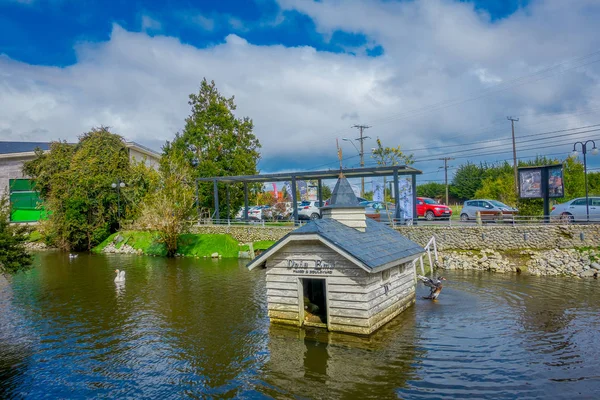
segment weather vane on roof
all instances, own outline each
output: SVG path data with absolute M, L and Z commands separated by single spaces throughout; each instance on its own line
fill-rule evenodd
M 338 138 L 336 138 L 336 140 L 337 152 L 340 165 L 340 179 L 343 175 L 342 170 L 343 170 L 342 161 L 342 150 L 339 144 Z

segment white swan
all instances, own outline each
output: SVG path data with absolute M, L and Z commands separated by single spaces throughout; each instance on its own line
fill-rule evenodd
M 118 283 L 121 282 L 125 282 L 125 271 L 119 271 L 119 269 L 116 269 L 115 272 L 116 272 L 116 276 L 114 280 L 114 282 Z
M 73 253 L 69 254 L 69 259 L 72 259 L 77 258 L 78 254 L 71 254 Z

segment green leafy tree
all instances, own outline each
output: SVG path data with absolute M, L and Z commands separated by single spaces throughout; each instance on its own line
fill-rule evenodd
M 159 184 L 151 189 L 144 199 L 141 209 L 141 215 L 135 225 L 139 228 L 156 232 L 159 242 L 165 244 L 167 251 L 167 256 L 171 257 L 175 255 L 178 247 L 180 235 L 189 232 L 191 220 L 194 214 L 195 197 L 193 184 L 190 179 L 191 171 L 187 170 L 185 164 L 176 160 L 172 160 L 162 165 Z
M 31 265 L 32 259 L 31 255 L 25 250 L 24 243 L 29 229 L 23 225 L 12 225 L 9 223 L 10 217 L 10 205 L 7 197 L 3 195 L 0 199 L 0 274 L 4 275 L 17 273 L 19 271 L 28 269 Z
M 437 198 L 441 198 L 445 196 L 445 184 L 440 183 L 436 182 L 427 182 L 429 183 L 422 184 L 417 186 L 417 196 L 422 197 Z
M 174 160 L 181 161 L 190 173 L 189 178 L 193 180 L 201 177 L 247 175 L 258 174 L 257 163 L 260 158 L 260 142 L 253 133 L 253 122 L 249 117 L 237 118 L 234 114 L 236 107 L 233 97 L 227 98 L 220 94 L 214 82 L 203 79 L 198 94 L 190 94 L 188 103 L 191 107 L 191 114 L 187 119 L 183 132 L 177 134 L 172 142 L 167 142 L 163 149 L 164 155 L 161 161 L 161 169 Z M 213 183 L 201 182 L 199 186 L 199 206 L 213 208 Z M 239 185 L 229 185 L 231 209 L 234 210 L 243 204 L 243 187 Z M 224 185 L 219 185 L 219 199 L 226 199 L 226 189 Z M 226 216 L 226 207 L 221 207 L 221 218 Z
M 600 195 L 600 173 L 596 172 L 590 172 L 592 173 L 588 173 L 588 186 L 589 194 L 597 196 Z
M 478 165 L 468 162 L 459 166 L 453 178 L 450 190 L 453 196 L 461 200 L 466 200 L 474 198 L 477 190 L 481 188 L 483 180 L 485 177 L 487 167 L 483 165 Z
M 48 153 L 38 152 L 38 157 L 24 165 L 24 172 L 33 178 L 50 218 L 44 225 L 47 241 L 65 250 L 90 250 L 118 228 L 118 192 L 110 186 L 118 180 L 127 183 L 126 187 L 120 189 L 121 215 L 124 220 L 128 218 L 127 212 L 132 209 L 129 200 L 129 194 L 139 190 L 130 184 L 131 172 L 128 151 L 121 136 L 111 133 L 107 127 L 100 127 L 82 135 L 76 145 L 59 142 L 52 143 Z M 140 195 L 132 195 L 132 199 L 139 199 Z
M 378 137 L 376 141 L 377 147 L 372 150 L 371 156 L 379 166 L 387 166 L 410 165 L 414 164 L 414 158 L 412 154 L 408 155 L 402 151 L 400 146 L 394 147 L 384 147 L 380 139 Z M 386 177 L 383 178 L 384 197 L 385 201 L 393 201 L 391 194 L 386 191 L 387 183 Z
M 376 144 L 377 142 L 377 147 L 373 149 L 371 156 L 377 163 L 380 166 L 389 166 L 406 165 L 410 165 L 414 164 L 414 158 L 412 154 L 408 155 L 402 151 L 400 146 L 394 147 L 383 147 L 381 140 L 377 137 Z

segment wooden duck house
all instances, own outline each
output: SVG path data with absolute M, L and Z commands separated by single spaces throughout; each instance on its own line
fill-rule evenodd
M 412 261 L 423 253 L 424 249 L 386 225 L 367 218 L 363 207 L 359 206 L 357 199 L 347 179 L 341 176 L 336 185 L 329 205 L 322 208 L 322 219 L 314 220 L 288 234 L 247 265 L 250 270 L 259 266 L 266 267 L 268 312 L 271 322 L 303 326 L 318 326 L 334 331 L 369 335 L 415 302 L 415 273 Z

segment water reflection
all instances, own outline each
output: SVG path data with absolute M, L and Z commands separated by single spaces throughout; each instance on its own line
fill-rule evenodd
M 166 259 L 122 255 L 92 256 L 83 254 L 70 261 L 65 254 L 48 252 L 36 256 L 37 267 L 7 282 L 0 280 L 0 398 L 69 398 L 73 397 L 196 398 L 326 398 L 538 398 L 546 395 L 555 398 L 591 398 L 599 386 L 600 299 L 599 282 L 470 272 L 450 272 L 440 300 L 435 302 L 420 299 L 429 291 L 419 285 L 416 304 L 369 338 L 268 324 L 264 270 L 249 271 L 235 260 Z M 114 285 L 114 268 L 127 270 L 127 280 L 124 286 Z
M 305 329 L 276 325 L 271 325 L 269 331 L 269 349 L 270 357 L 265 370 L 267 375 L 264 379 L 287 395 L 304 398 L 321 398 L 326 392 L 328 397 L 339 398 L 386 398 L 395 397 L 397 388 L 404 386 L 407 380 L 414 376 L 418 341 L 416 337 L 416 315 L 414 310 L 409 310 L 370 337 L 363 337 L 338 333 L 332 333 L 316 329 Z M 273 392 L 266 390 L 265 394 L 275 396 Z

